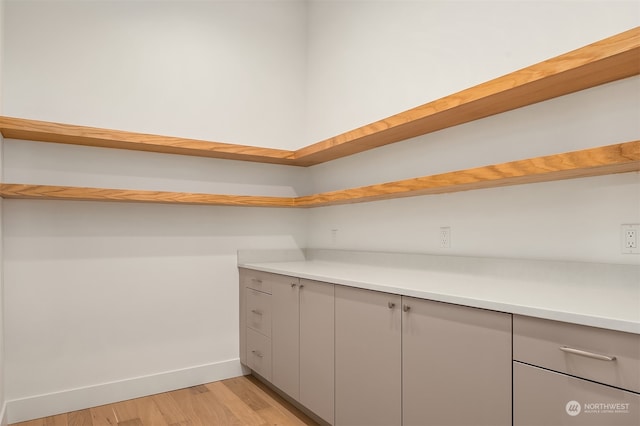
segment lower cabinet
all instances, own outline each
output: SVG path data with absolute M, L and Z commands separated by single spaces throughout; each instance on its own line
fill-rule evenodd
M 512 369 L 512 346 L 511 315 L 503 313 L 354 288 L 336 286 L 336 335 L 336 425 L 507 425 L 511 425 Z
M 283 277 L 272 284 L 272 311 L 271 315 L 272 323 L 272 377 L 271 381 L 274 385 L 294 399 L 298 400 L 299 396 L 299 338 L 300 334 L 299 319 L 299 278 Z
M 342 426 L 505 425 L 523 426 L 618 425 L 640 426 L 640 335 L 504 313 L 249 270 L 240 270 L 240 326 L 241 362 L 329 424 Z
M 322 419 L 330 423 L 334 420 L 334 285 L 301 279 L 292 278 L 287 281 L 282 281 L 272 286 L 272 337 L 273 359 L 272 383 L 281 390 Z
M 640 394 L 574 377 L 561 373 L 514 361 L 513 365 L 514 385 L 514 426 L 540 426 L 544 425 L 555 426 L 635 426 L 640 425 Z
M 404 425 L 477 425 L 498 426 L 511 424 L 512 373 L 511 369 L 512 347 L 511 314 L 503 313 L 407 297 L 403 297 L 402 340 L 402 400 Z
M 300 284 L 300 359 L 299 363 L 300 373 L 299 402 L 321 418 L 331 424 L 334 423 L 334 292 L 334 285 L 301 279 Z
M 518 315 L 513 315 L 513 326 L 514 426 L 545 426 L 585 425 L 640 426 L 640 335 L 635 334 Z
M 273 274 L 268 274 L 241 269 L 241 317 L 240 339 L 241 343 L 241 361 L 255 372 L 329 424 L 334 424 L 334 286 L 330 284 Z
M 401 352 L 401 296 L 349 287 L 335 286 L 335 425 L 389 426 L 400 425 L 402 421 Z

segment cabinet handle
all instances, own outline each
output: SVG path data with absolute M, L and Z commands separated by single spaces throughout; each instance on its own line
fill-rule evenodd
M 299 287 L 301 289 L 305 286 L 302 284 L 300 284 Z
M 577 349 L 566 346 L 561 346 L 559 349 L 564 352 L 568 353 L 582 356 L 595 359 L 606 361 L 612 361 L 616 360 L 616 356 L 610 356 L 591 352 Z
M 411 309 L 410 306 L 405 304 L 404 306 L 403 304 L 403 311 L 406 312 L 407 312 Z
M 296 283 L 292 283 L 290 284 L 292 288 L 295 288 L 297 284 Z
M 252 310 L 251 312 L 257 315 L 263 315 L 263 313 L 261 311 L 257 310 Z
M 262 283 L 262 280 L 260 279 L 254 278 L 250 280 L 255 283 L 260 284 Z
M 388 303 L 388 307 L 389 309 L 393 309 L 395 307 L 395 303 L 389 302 Z
M 263 358 L 263 354 L 260 351 L 252 350 L 252 353 L 256 356 L 260 358 Z

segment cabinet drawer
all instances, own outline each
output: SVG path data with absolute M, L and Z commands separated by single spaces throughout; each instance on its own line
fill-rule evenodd
M 271 337 L 271 299 L 271 295 L 251 289 L 246 289 L 246 323 L 248 327 L 262 334 L 267 337 Z
M 513 368 L 514 380 L 514 426 L 566 426 L 570 425 L 589 426 L 636 426 L 640 424 L 640 395 L 630 392 L 528 365 L 515 362 Z
M 240 285 L 249 288 L 271 294 L 271 282 L 278 277 L 272 274 L 260 271 L 256 271 L 247 269 L 240 269 Z
M 529 317 L 513 315 L 513 359 L 520 361 L 636 392 L 640 392 L 640 335 Z
M 271 340 L 265 336 L 258 333 L 251 329 L 247 329 L 247 365 L 258 374 L 270 381 L 272 380 L 271 347 Z

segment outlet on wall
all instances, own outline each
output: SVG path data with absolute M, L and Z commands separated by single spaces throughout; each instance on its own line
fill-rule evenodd
M 338 229 L 335 228 L 330 230 L 331 232 L 331 243 L 332 245 L 336 245 L 337 244 L 338 236 Z
M 640 229 L 640 224 L 621 224 L 621 249 L 623 254 L 636 254 L 640 253 L 639 241 Z
M 440 228 L 439 239 L 439 244 L 440 248 L 450 248 L 451 246 L 451 228 L 449 227 L 442 227 Z

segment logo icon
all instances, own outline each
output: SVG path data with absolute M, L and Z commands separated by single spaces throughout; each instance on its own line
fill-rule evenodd
M 568 415 L 573 416 L 577 416 L 581 411 L 581 407 L 580 403 L 574 400 L 571 400 L 566 404 L 565 409 Z

